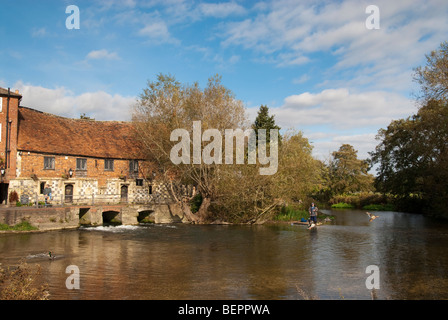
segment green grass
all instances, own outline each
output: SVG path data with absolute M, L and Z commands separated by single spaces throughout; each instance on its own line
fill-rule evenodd
M 365 210 L 378 211 L 395 211 L 395 207 L 391 204 L 384 204 L 386 205 L 378 204 L 371 204 L 369 205 L 363 206 L 364 211 Z
M 346 203 L 342 202 L 334 204 L 330 207 L 338 209 L 342 208 L 346 208 L 346 209 L 350 208 L 354 208 L 355 207 L 351 204 Z
M 0 230 L 7 231 L 25 231 L 38 230 L 38 228 L 34 226 L 32 226 L 28 221 L 24 221 L 22 222 L 17 224 L 13 226 L 10 226 L 6 224 L 0 224 Z
M 297 210 L 290 207 L 283 207 L 278 215 L 274 217 L 275 222 L 276 221 L 296 221 L 301 219 L 302 218 L 308 219 L 309 215 L 308 211 L 304 210 Z

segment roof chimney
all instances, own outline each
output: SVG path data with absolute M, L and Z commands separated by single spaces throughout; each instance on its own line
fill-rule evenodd
M 19 90 L 17 88 L 15 91 L 16 94 L 19 94 Z

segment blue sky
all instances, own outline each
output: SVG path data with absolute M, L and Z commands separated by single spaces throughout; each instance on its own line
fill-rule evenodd
M 199 82 L 203 87 L 211 75 L 220 74 L 223 82 L 246 106 L 249 115 L 253 120 L 260 105 L 267 105 L 281 127 L 302 130 L 312 143 L 316 157 L 326 159 L 344 143 L 351 143 L 359 152 L 359 157 L 366 158 L 376 145 L 375 136 L 378 130 L 387 126 L 391 120 L 409 116 L 418 110 L 413 97 L 416 87 L 412 80 L 413 68 L 425 64 L 425 55 L 448 39 L 448 2 L 444 0 L 412 1 L 361 1 L 349 0 L 333 1 L 287 0 L 265 1 L 219 1 L 149 0 L 46 1 L 0 0 L 0 87 L 19 89 L 23 96 L 22 105 L 64 116 L 77 118 L 82 113 L 100 120 L 130 120 L 130 106 L 146 85 L 147 80 L 154 80 L 158 73 L 172 74 L 182 83 Z M 80 29 L 66 29 L 66 8 L 74 4 L 80 9 Z M 379 10 L 379 29 L 367 29 L 366 21 L 370 15 L 365 9 L 373 3 Z

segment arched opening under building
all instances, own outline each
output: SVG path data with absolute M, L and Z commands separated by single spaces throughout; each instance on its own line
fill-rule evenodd
M 152 210 L 146 210 L 138 212 L 137 221 L 140 223 L 153 223 L 155 222 L 154 211 Z
M 116 211 L 106 211 L 102 213 L 103 223 L 103 225 L 121 225 L 122 223 L 120 216 L 120 212 Z

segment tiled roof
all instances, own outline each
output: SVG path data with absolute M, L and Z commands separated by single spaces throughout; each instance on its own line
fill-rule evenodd
M 0 96 L 7 96 L 8 94 L 8 90 L 4 88 L 0 87 Z M 16 97 L 21 97 L 23 96 L 19 94 L 12 90 L 10 90 L 10 95 Z
M 101 121 L 66 118 L 19 106 L 18 150 L 42 153 L 80 156 L 101 158 L 118 159 L 141 159 L 139 146 L 134 139 L 134 128 L 132 122 L 108 121 Z

